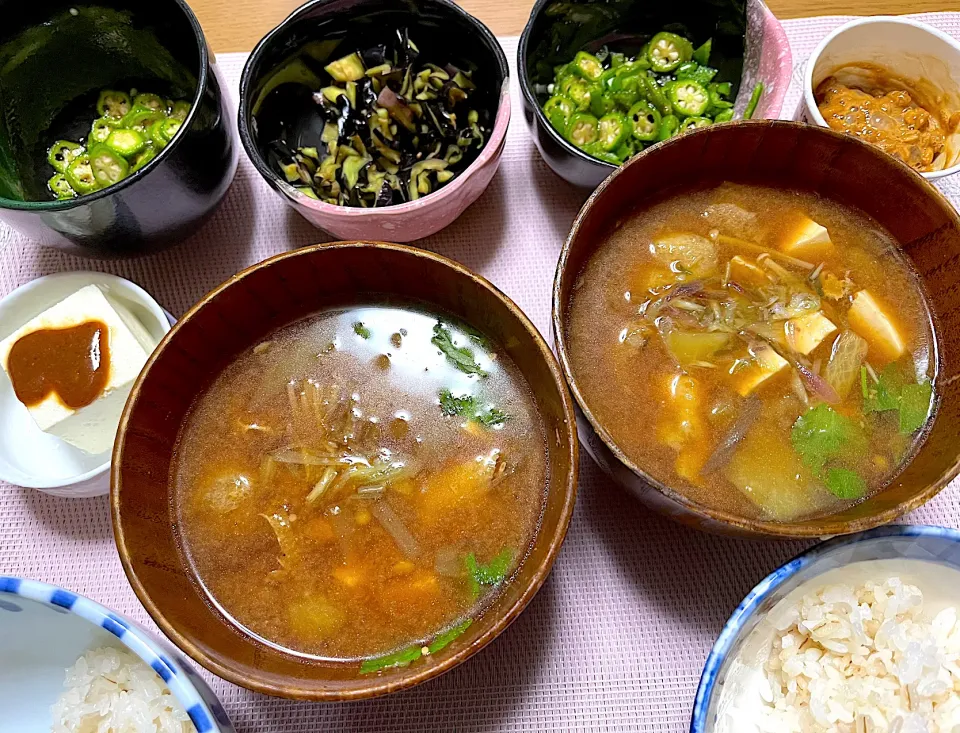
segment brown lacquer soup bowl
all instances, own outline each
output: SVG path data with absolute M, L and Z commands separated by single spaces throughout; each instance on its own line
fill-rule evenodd
M 259 692 L 296 699 L 335 701 L 374 697 L 410 687 L 440 675 L 477 653 L 515 620 L 544 583 L 564 539 L 575 501 L 578 449 L 573 404 L 556 359 L 529 319 L 505 296 L 481 277 L 440 256 L 400 245 L 369 242 L 337 242 L 279 255 L 236 275 L 208 295 L 176 324 L 148 361 L 126 405 L 114 452 L 111 503 L 116 542 L 125 572 L 141 602 L 164 633 L 189 656 L 214 673 L 234 683 Z M 360 302 L 366 297 L 416 301 L 459 318 L 490 336 L 509 355 L 529 385 L 543 423 L 548 471 L 539 531 L 514 578 L 460 637 L 438 652 L 424 656 L 407 666 L 362 675 L 358 661 L 325 661 L 294 654 L 254 639 L 216 610 L 183 559 L 172 501 L 171 463 L 181 423 L 194 401 L 237 355 L 256 346 L 277 329 L 322 310 Z
M 782 121 L 753 121 L 717 126 L 677 138 L 637 156 L 603 182 L 582 208 L 564 245 L 558 265 L 553 294 L 553 328 L 560 361 L 576 401 L 579 433 L 585 448 L 606 473 L 650 507 L 688 526 L 729 535 L 784 538 L 818 537 L 856 532 L 887 523 L 925 503 L 951 482 L 960 470 L 960 309 L 960 217 L 943 195 L 913 170 L 869 145 L 832 131 Z M 585 265 L 613 229 L 651 198 L 726 182 L 754 184 L 805 191 L 870 215 L 894 237 L 924 283 L 932 318 L 937 375 L 934 418 L 925 441 L 909 463 L 882 491 L 844 510 L 821 518 L 777 522 L 737 515 L 697 503 L 652 475 L 651 467 L 637 464 L 623 452 L 584 396 L 570 353 L 569 308 Z M 643 427 L 654 440 L 654 425 Z

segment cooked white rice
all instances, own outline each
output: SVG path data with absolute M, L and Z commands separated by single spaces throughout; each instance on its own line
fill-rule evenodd
M 921 590 L 892 576 L 881 583 L 866 582 L 859 586 L 831 585 L 809 594 L 773 620 L 775 630 L 772 646 L 756 685 L 728 708 L 719 729 L 739 732 L 748 730 L 775 733 L 960 733 L 960 626 L 956 607 L 946 607 L 931 619 L 925 615 Z
M 128 650 L 104 647 L 86 652 L 66 673 L 65 690 L 51 709 L 53 733 L 195 733 L 195 729 L 185 711 L 155 671 Z

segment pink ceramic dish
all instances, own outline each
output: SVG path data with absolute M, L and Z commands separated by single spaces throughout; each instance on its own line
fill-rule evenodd
M 748 28 L 744 64 L 744 71 L 740 94 L 737 101 L 737 111 L 742 111 L 753 88 L 757 82 L 764 82 L 765 89 L 754 115 L 755 119 L 776 119 L 780 116 L 784 98 L 791 80 L 793 68 L 792 54 L 787 36 L 782 25 L 762 0 L 748 0 L 747 7 Z
M 311 223 L 342 240 L 384 240 L 404 243 L 427 237 L 449 225 L 484 192 L 500 165 L 511 114 L 508 65 L 504 52 L 489 29 L 450 0 L 418 0 L 416 4 L 397 3 L 390 0 L 313 0 L 302 6 L 259 42 L 247 61 L 240 82 L 239 130 L 241 141 L 255 167 L 284 200 Z M 357 41 L 358 36 L 374 44 L 403 28 L 409 29 L 411 39 L 415 39 L 425 59 L 473 70 L 477 109 L 488 110 L 492 119 L 490 136 L 476 159 L 443 188 L 421 198 L 401 204 L 374 208 L 364 208 L 332 205 L 304 195 L 287 182 L 269 165 L 269 140 L 259 138 L 259 120 L 253 115 L 262 100 L 277 90 L 276 77 L 285 77 L 285 83 L 313 73 L 313 66 L 327 62 L 325 58 L 319 61 L 317 47 L 332 44 L 335 49 L 325 52 L 334 56 Z M 290 74 L 290 69 L 300 57 L 306 62 L 306 74 Z M 289 125 L 299 135 L 310 125 Z M 295 146 L 316 143 L 287 140 Z

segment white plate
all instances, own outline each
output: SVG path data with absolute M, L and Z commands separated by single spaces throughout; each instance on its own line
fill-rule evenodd
M 106 494 L 109 490 L 110 451 L 97 455 L 88 454 L 39 429 L 23 404 L 18 401 L 6 373 L 0 368 L 0 479 L 16 485 L 38 489 L 53 495 L 79 498 Z M 36 279 L 15 290 L 0 301 L 0 341 L 36 316 L 86 285 L 96 284 L 133 314 L 158 343 L 169 330 L 173 320 L 148 293 L 132 282 L 110 274 L 84 271 L 54 274 Z

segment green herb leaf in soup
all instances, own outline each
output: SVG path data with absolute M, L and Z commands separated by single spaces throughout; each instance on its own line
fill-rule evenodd
M 434 327 L 431 343 L 435 345 L 459 371 L 469 374 L 474 374 L 486 378 L 487 374 L 476 361 L 473 350 L 465 346 L 458 346 L 454 343 L 451 331 L 439 320 Z
M 367 674 L 390 668 L 404 667 L 417 660 L 422 656 L 422 648 L 419 646 L 412 646 L 384 656 L 362 661 L 360 670 L 361 674 Z
M 901 393 L 900 408 L 899 431 L 904 434 L 909 434 L 918 430 L 925 424 L 930 411 L 933 393 L 932 385 L 928 380 L 921 383 L 904 386 Z
M 440 634 L 427 647 L 429 653 L 434 654 L 445 648 L 451 643 L 465 632 L 472 625 L 472 619 L 468 618 L 459 624 Z
M 508 549 L 504 549 L 486 564 L 479 563 L 473 553 L 468 554 L 465 559 L 467 569 L 473 581 L 482 586 L 494 586 L 503 582 L 507 576 L 507 572 L 514 554 Z
M 353 324 L 353 329 L 356 334 L 365 340 L 371 338 L 371 332 L 369 328 L 365 326 L 362 322 L 358 321 Z
M 854 471 L 843 468 L 833 468 L 828 471 L 825 483 L 830 491 L 839 498 L 848 500 L 859 499 L 867 493 L 867 485 L 864 479 Z
M 791 432 L 791 442 L 807 466 L 816 473 L 822 472 L 826 463 L 832 459 L 847 456 L 860 454 L 865 450 L 866 440 L 862 430 L 856 423 L 824 404 L 820 404 L 799 417 L 795 422 Z
M 490 428 L 500 427 L 507 421 L 508 417 L 503 411 L 490 405 L 482 403 L 475 395 L 455 395 L 448 389 L 442 389 L 439 394 L 439 399 L 442 413 L 447 416 L 461 416 Z

